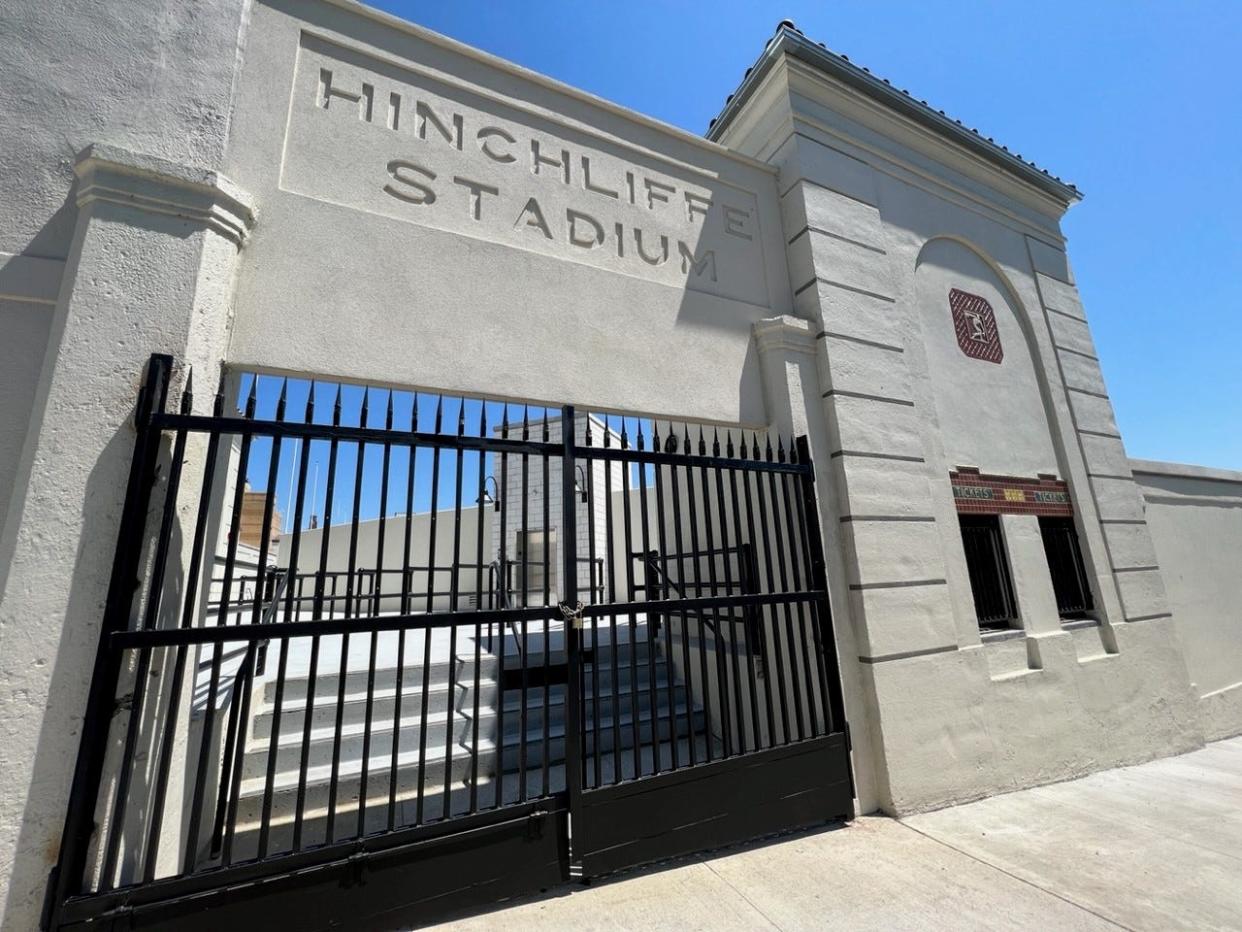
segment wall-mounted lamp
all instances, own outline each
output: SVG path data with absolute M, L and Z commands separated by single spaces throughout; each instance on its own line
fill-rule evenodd
M 585 505 L 589 503 L 585 469 L 581 464 L 575 467 L 577 477 L 575 481 L 575 492 L 579 494 L 581 502 Z
M 499 511 L 500 507 L 500 496 L 498 483 L 494 476 L 488 475 L 484 481 L 482 494 L 476 504 L 482 505 L 487 504 L 492 504 L 495 511 Z M 495 489 L 495 495 L 490 494 L 486 485 L 490 481 Z

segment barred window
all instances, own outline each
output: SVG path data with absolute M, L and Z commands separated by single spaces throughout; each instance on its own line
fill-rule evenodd
M 959 515 L 963 543 L 977 617 L 980 628 L 1001 629 L 1010 627 L 1017 619 L 1017 608 L 998 515 Z
M 1081 549 L 1073 519 L 1064 517 L 1039 517 L 1039 523 L 1060 617 L 1066 619 L 1084 616 L 1094 608 L 1093 596 L 1084 564 Z

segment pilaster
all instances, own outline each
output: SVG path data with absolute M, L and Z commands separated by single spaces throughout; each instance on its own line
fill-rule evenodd
M 1133 478 L 1077 288 L 1073 283 L 1065 256 L 1028 239 L 1038 292 L 1070 403 L 1071 414 L 1081 451 L 1108 561 L 1107 573 L 1099 573 L 1099 585 L 1115 592 L 1120 604 L 1120 616 L 1126 622 L 1165 620 L 1172 618 L 1146 518 L 1142 494 Z
M 957 649 L 958 641 L 918 423 L 919 416 L 904 347 L 909 311 L 897 301 L 873 176 L 869 167 L 815 141 L 795 136 L 785 157 L 782 204 L 797 313 L 815 328 L 820 392 L 828 430 L 828 462 L 842 508 L 837 518 L 846 555 L 849 601 L 858 632 L 859 661 L 868 665 Z
M 135 434 L 132 412 L 147 360 L 152 353 L 169 353 L 183 365 L 172 385 L 175 399 L 191 366 L 196 376 L 195 413 L 209 412 L 229 329 L 231 295 L 239 249 L 255 217 L 247 195 L 218 173 L 104 145 L 92 145 L 76 161 L 78 218 L 51 331 L 0 553 L 8 574 L 0 582 L 0 673 L 8 687 L 0 698 L 1 850 L 26 853 L 4 868 L 8 888 L 6 926 L 35 927 L 48 873 L 56 859 L 112 561 Z M 187 463 L 202 463 L 199 451 L 187 450 Z
M 850 729 L 858 809 L 862 814 L 876 810 L 880 806 L 873 719 L 874 697 L 865 690 L 859 663 L 858 635 L 848 595 L 847 561 L 843 559 L 841 501 L 833 479 L 831 447 L 819 390 L 818 355 L 816 332 L 808 321 L 786 315 L 757 322 L 753 329 L 764 382 L 765 404 L 769 426 L 784 436 L 807 435 L 816 467 L 816 487 L 829 585 L 829 596 L 846 714 Z

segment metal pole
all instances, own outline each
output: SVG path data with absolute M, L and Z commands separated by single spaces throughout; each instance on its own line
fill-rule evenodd
M 581 831 L 582 823 L 580 818 L 583 786 L 581 728 L 581 699 L 582 676 L 580 650 L 581 605 L 578 600 L 577 573 L 575 470 L 575 411 L 572 405 L 562 407 L 562 553 L 563 559 L 561 611 L 565 618 L 564 637 L 567 663 L 565 749 L 566 784 L 569 801 L 570 841 L 570 876 L 581 876 L 581 860 L 575 835 Z

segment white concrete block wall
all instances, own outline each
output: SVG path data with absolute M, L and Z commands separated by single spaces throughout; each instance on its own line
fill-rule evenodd
M 1242 733 L 1242 572 L 1242 472 L 1148 461 L 1134 460 L 1129 464 L 1145 504 L 1145 524 L 1130 526 L 1131 539 L 1122 536 L 1118 525 L 1110 535 L 1110 551 L 1115 554 L 1135 547 L 1131 560 L 1156 562 L 1148 548 L 1153 545 L 1201 715 L 1205 737 L 1211 740 Z

